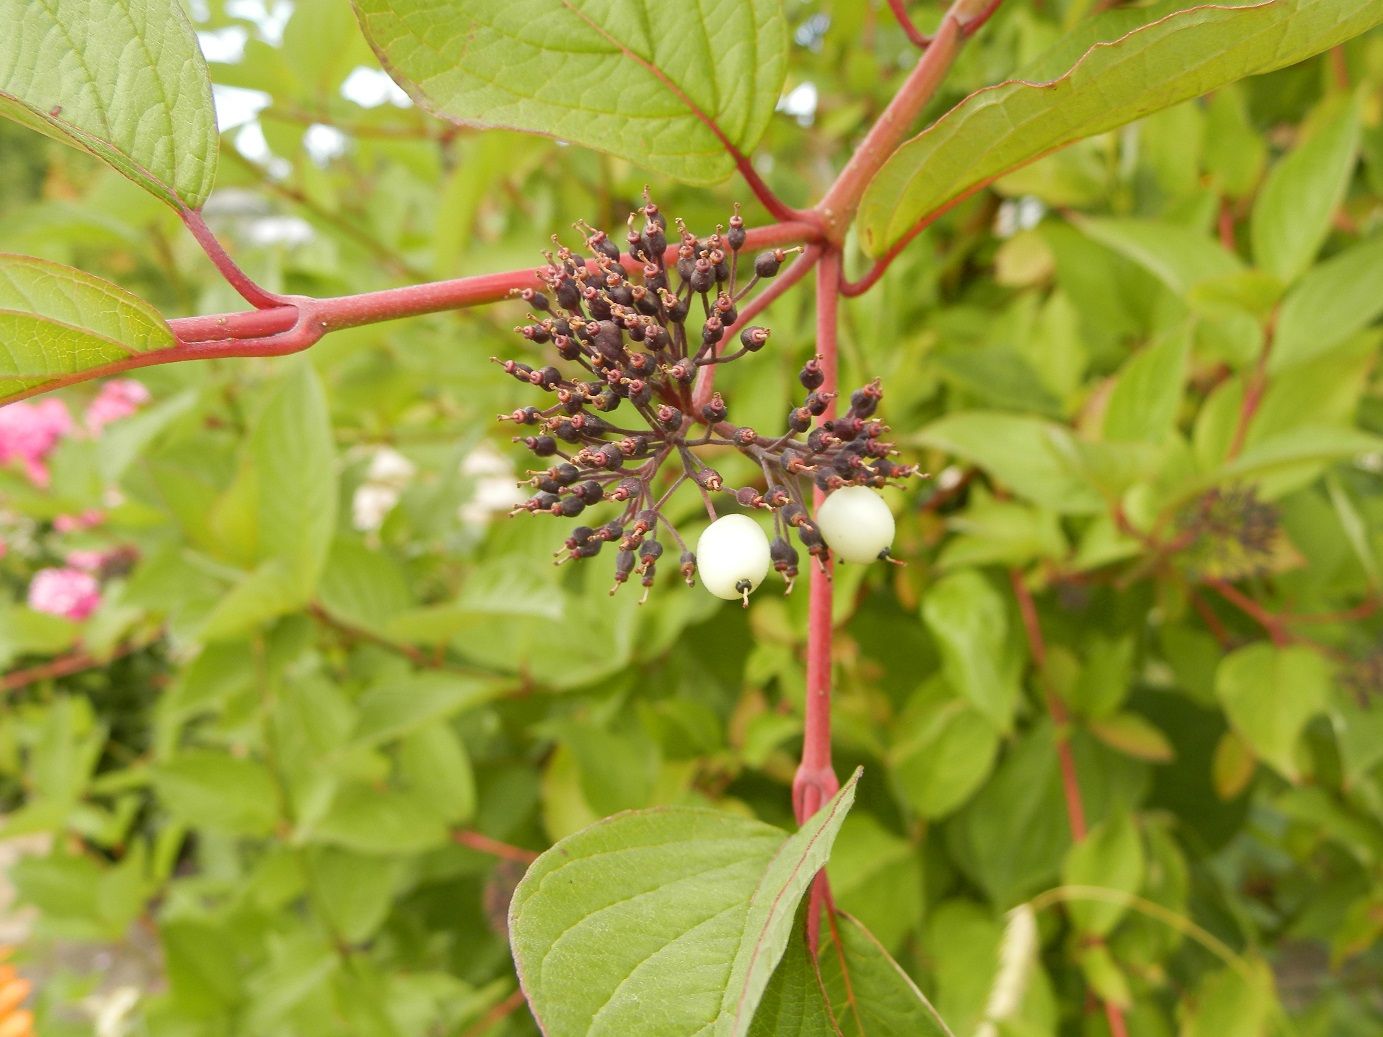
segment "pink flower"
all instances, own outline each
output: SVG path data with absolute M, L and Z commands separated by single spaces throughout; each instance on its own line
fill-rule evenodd
M 67 567 L 89 573 L 98 573 L 116 552 L 109 552 L 98 550 L 79 550 L 68 552 L 65 560 Z
M 0 464 L 12 461 L 20 462 L 32 482 L 39 486 L 46 486 L 50 476 L 44 461 L 62 437 L 71 431 L 72 419 L 63 401 L 49 398 L 35 403 L 15 403 L 0 408 Z
M 28 590 L 28 604 L 31 609 L 76 620 L 84 619 L 96 609 L 100 602 L 100 591 L 98 581 L 88 573 L 69 568 L 44 568 L 35 573 Z
M 150 400 L 149 392 L 141 383 L 126 379 L 117 379 L 105 383 L 96 397 L 88 406 L 84 414 L 84 423 L 94 435 L 106 425 L 135 413 L 140 406 Z
M 67 515 L 58 515 L 53 520 L 54 531 L 61 533 L 68 533 L 96 527 L 102 524 L 105 519 L 105 513 L 99 509 L 89 509 L 77 516 Z

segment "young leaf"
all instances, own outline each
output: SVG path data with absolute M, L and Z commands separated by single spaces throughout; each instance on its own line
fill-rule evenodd
M 516 891 L 509 910 L 513 955 L 530 1005 L 548 1037 L 621 1035 L 635 1032 L 708 1033 L 738 1037 L 747 1034 L 760 999 L 787 946 L 798 903 L 821 868 L 854 797 L 858 771 L 832 800 L 791 837 L 764 823 L 707 810 L 687 808 L 650 809 L 617 815 L 560 841 L 535 862 Z
M 1323 656 L 1303 646 L 1276 647 L 1262 642 L 1237 650 L 1222 661 L 1216 672 L 1215 690 L 1234 728 L 1260 758 L 1294 782 L 1299 776 L 1295 751 L 1298 738 L 1308 721 L 1327 707 L 1330 688 L 1330 668 Z
M 1139 832 L 1129 816 L 1122 813 L 1091 830 L 1086 839 L 1072 846 L 1066 857 L 1062 870 L 1062 882 L 1067 885 L 1102 887 L 1130 894 L 1136 893 L 1142 883 L 1144 872 L 1144 855 Z M 1108 936 L 1126 910 L 1121 904 L 1099 901 L 1078 901 L 1070 904 L 1069 909 L 1073 922 L 1085 935 Z
M 941 653 L 943 673 L 949 686 L 973 705 L 997 732 L 1008 732 L 1019 697 L 1017 673 L 1010 653 L 1006 651 L 1008 631 L 1008 615 L 1004 598 L 975 570 L 963 570 L 944 577 L 929 590 L 922 606 L 923 619 L 937 642 Z
M 0 341 L 6 346 L 0 353 L 0 405 L 11 397 L 60 382 L 62 376 L 90 370 L 141 353 L 171 348 L 177 344 L 172 332 L 154 307 L 101 278 L 39 258 L 0 253 Z
M 1174 13 L 1123 36 L 1093 45 L 1065 74 L 1045 82 L 1010 81 L 978 91 L 897 150 L 866 190 L 860 209 L 861 243 L 867 252 L 878 257 L 899 241 L 918 220 L 1006 172 L 1066 144 L 1119 126 L 1248 76 L 1291 65 L 1383 23 L 1383 0 L 1270 0 L 1250 6 L 1209 5 Z
M 1286 297 L 1280 310 L 1273 347 L 1269 357 L 1269 372 L 1275 373 L 1296 364 L 1317 358 L 1341 344 L 1383 314 L 1383 293 L 1378 290 L 1378 271 L 1383 268 L 1383 234 L 1348 248 L 1307 272 Z
M 963 411 L 950 413 L 924 428 L 912 441 L 961 457 L 983 468 L 1015 493 L 1061 513 L 1090 514 L 1103 510 L 1104 504 L 1096 490 L 1077 475 L 1068 459 L 1075 449 L 1069 428 L 1033 417 L 989 411 Z
M 1149 346 L 1130 359 L 1121 370 L 1106 409 L 1104 435 L 1107 440 L 1159 443 L 1174 429 L 1186 375 L 1190 342 L 1189 331 L 1180 328 L 1157 344 Z
M 155 767 L 152 780 L 160 802 L 179 820 L 215 831 L 261 836 L 269 835 L 278 816 L 278 806 L 272 777 L 264 765 L 254 760 L 237 758 L 220 751 L 194 750 L 182 753 Z
M 1253 252 L 1258 265 L 1289 284 L 1307 269 L 1328 234 L 1332 217 L 1345 194 L 1358 151 L 1360 128 L 1357 104 L 1347 102 L 1307 140 L 1273 168 L 1255 204 L 1250 225 Z
M 174 208 L 199 208 L 211 191 L 216 165 L 218 133 L 208 74 L 190 22 L 179 0 L 88 0 L 84 3 L 35 3 L 28 0 L 0 0 L 0 114 L 98 157 Z
M 426 0 L 353 0 L 363 30 L 391 74 L 425 109 L 457 122 L 540 133 L 625 157 L 647 168 L 693 183 L 713 183 L 733 173 L 736 162 L 726 145 L 746 152 L 758 142 L 778 101 L 786 70 L 787 26 L 779 0 L 744 0 L 734 3 L 645 5 L 541 0 L 492 0 L 439 6 Z

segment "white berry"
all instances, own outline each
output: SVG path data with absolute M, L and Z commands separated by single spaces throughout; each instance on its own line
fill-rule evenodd
M 716 596 L 727 600 L 740 599 L 747 608 L 748 593 L 757 587 L 767 575 L 771 559 L 768 539 L 761 526 L 751 518 L 742 514 L 730 514 L 717 519 L 701 534 L 696 547 L 697 570 L 705 587 Z
M 816 521 L 823 538 L 836 557 L 845 562 L 866 563 L 876 560 L 891 546 L 895 532 L 895 521 L 886 503 L 874 490 L 862 486 L 846 486 L 830 494 L 817 510 Z

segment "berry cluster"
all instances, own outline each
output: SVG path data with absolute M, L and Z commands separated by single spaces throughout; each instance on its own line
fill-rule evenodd
M 563 367 L 496 359 L 507 373 L 548 395 L 547 406 L 525 406 L 499 418 L 530 428 L 516 439 L 551 466 L 530 474 L 535 494 L 514 510 L 578 518 L 595 506 L 613 501 L 619 511 L 601 523 L 574 527 L 558 561 L 593 557 L 608 543 L 615 549 L 615 589 L 636 575 L 650 588 L 663 551 L 662 532 L 680 549 L 680 570 L 690 585 L 699 571 L 708 589 L 722 597 L 744 599 L 773 566 L 792 585 L 800 559 L 790 535 L 823 564 L 831 548 L 844 560 L 870 560 L 888 552 L 893 518 L 872 489 L 914 474 L 916 468 L 891 461 L 894 450 L 882 437 L 888 430 L 875 413 L 883 393 L 877 379 L 854 392 L 843 415 L 825 418 L 832 401 L 818 357 L 809 361 L 799 373 L 806 397 L 787 414 L 786 430 L 769 436 L 733 422 L 721 393 L 709 391 L 712 367 L 761 351 L 771 334 L 765 326 L 741 326 L 739 307 L 761 282 L 777 275 L 792 250 L 775 249 L 757 254 L 747 279 L 739 273 L 747 234 L 739 212 L 702 239 L 676 220 L 676 244 L 669 245 L 667 220 L 648 198 L 631 217 L 624 251 L 604 232 L 579 223 L 590 260 L 557 243 L 537 275 L 547 291 L 526 289 L 518 294 L 531 306 L 530 323 L 516 329 L 528 342 L 552 348 Z M 697 486 L 713 523 L 692 553 L 663 510 L 683 482 Z M 751 459 L 762 478 L 732 490 L 699 453 L 734 450 Z M 770 511 L 775 535 L 770 543 L 759 524 L 744 514 L 717 519 L 711 495 L 724 492 L 744 508 Z M 810 480 L 842 502 L 813 519 L 808 510 L 804 489 Z M 846 488 L 873 499 L 847 506 Z

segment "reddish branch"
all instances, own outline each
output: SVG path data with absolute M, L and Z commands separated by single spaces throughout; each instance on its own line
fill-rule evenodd
M 920 48 L 925 49 L 932 41 L 932 37 L 921 32 L 916 26 L 908 15 L 903 0 L 888 0 L 889 7 L 898 23 L 911 43 Z
M 1028 644 L 1047 708 L 1054 724 L 1054 734 L 1061 774 L 1067 816 L 1074 842 L 1083 842 L 1089 834 L 1070 737 L 1070 720 L 1064 704 L 1051 687 L 1047 673 L 1047 652 L 1035 602 L 1020 569 L 1010 569 L 1010 580 L 1019 608 Z M 1105 999 L 1103 1007 L 1113 1037 L 1127 1037 L 1127 1027 L 1119 1006 Z
M 463 829 L 452 832 L 452 840 L 457 844 L 487 855 L 528 865 L 538 858 L 539 853 L 496 840 L 477 831 Z
M 119 645 L 109 655 L 98 657 L 84 650 L 79 650 L 27 668 L 15 670 L 0 678 L 0 693 L 16 691 L 40 682 L 67 676 L 108 665 L 112 662 L 149 646 L 154 639 L 129 642 Z

